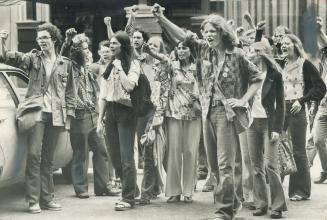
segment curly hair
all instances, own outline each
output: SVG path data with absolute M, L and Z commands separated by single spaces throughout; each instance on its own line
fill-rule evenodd
M 81 65 L 81 66 L 85 64 L 85 59 L 83 51 L 83 43 L 85 43 L 89 44 L 90 41 L 88 37 L 83 33 L 84 34 L 77 34 L 72 40 L 72 45 L 70 49 L 70 58 L 74 61 L 79 65 Z
M 58 50 L 62 42 L 62 37 L 63 39 L 61 32 L 58 27 L 54 25 L 51 23 L 45 23 L 38 26 L 36 31 L 38 32 L 43 31 L 47 31 L 50 35 L 52 39 L 55 43 L 55 46 Z
M 214 26 L 216 30 L 222 34 L 222 41 L 225 46 L 226 49 L 233 49 L 237 43 L 236 42 L 236 37 L 234 32 L 231 28 L 227 23 L 227 22 L 224 18 L 219 15 L 215 14 L 211 14 L 202 22 L 201 27 L 201 31 L 203 31 L 206 24 L 208 24 L 208 23 Z

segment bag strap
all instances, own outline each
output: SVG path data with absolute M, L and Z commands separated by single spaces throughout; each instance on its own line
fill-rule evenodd
M 42 89 L 43 87 L 43 91 L 41 91 L 42 95 L 45 95 L 48 88 L 53 77 L 54 73 L 54 71 L 53 71 L 57 61 L 58 57 L 57 57 L 54 64 L 53 65 L 50 75 L 48 82 L 47 82 L 45 83 L 46 80 L 46 72 L 45 72 L 42 74 L 43 76 L 41 87 Z M 43 63 L 44 66 L 44 63 L 42 59 L 43 58 L 40 58 L 42 63 Z M 45 84 L 45 85 L 44 87 L 44 82 Z

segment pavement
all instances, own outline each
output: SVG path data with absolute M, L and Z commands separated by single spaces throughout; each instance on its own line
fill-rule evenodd
M 65 182 L 60 172 L 54 173 L 55 185 L 55 200 L 63 206 L 63 211 L 48 211 L 42 210 L 41 214 L 31 214 L 27 213 L 27 205 L 24 199 L 24 184 L 20 183 L 6 188 L 0 189 L 0 220 L 75 220 L 90 220 L 94 219 L 99 220 L 144 220 L 164 220 L 168 219 L 175 220 L 203 220 L 212 219 L 214 216 L 215 207 L 213 203 L 213 196 L 211 192 L 204 193 L 200 191 L 205 181 L 202 180 L 197 182 L 197 190 L 193 195 L 194 202 L 186 205 L 183 201 L 176 204 L 167 204 L 163 193 L 148 206 L 137 206 L 132 210 L 121 212 L 114 211 L 114 204 L 118 201 L 119 197 L 96 197 L 93 192 L 92 172 L 89 173 L 90 179 L 89 189 L 90 199 L 79 199 L 75 197 L 73 187 Z M 289 211 L 284 213 L 284 219 L 305 220 L 327 220 L 327 183 L 325 184 L 312 184 L 312 195 L 310 200 L 299 202 L 292 202 L 287 199 L 287 203 Z M 250 220 L 269 219 L 269 215 L 259 217 L 252 217 L 252 211 L 243 208 L 237 216 L 240 219 Z M 311 171 L 312 178 L 316 177 L 319 173 L 321 164 L 317 161 Z M 142 171 L 138 169 L 138 180 L 139 186 L 142 178 Z M 283 184 L 287 196 L 288 177 Z

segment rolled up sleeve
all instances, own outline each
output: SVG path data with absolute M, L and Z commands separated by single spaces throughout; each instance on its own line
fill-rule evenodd
M 128 74 L 127 77 L 129 81 L 135 84 L 136 87 L 138 84 L 138 80 L 141 73 L 141 69 L 139 61 L 134 60 L 131 64 L 131 66 Z

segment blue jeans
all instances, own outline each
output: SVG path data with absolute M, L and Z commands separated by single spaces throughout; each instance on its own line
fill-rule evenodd
M 308 158 L 306 152 L 306 134 L 307 124 L 306 113 L 303 105 L 300 112 L 294 115 L 290 111 L 292 104 L 290 103 L 286 103 L 286 113 L 284 129 L 285 131 L 287 128 L 290 135 L 293 148 L 293 153 L 295 161 L 297 168 L 297 172 L 290 175 L 289 186 L 289 197 L 293 197 L 294 195 L 298 195 L 304 198 L 309 198 L 311 194 L 311 180 L 309 166 Z
M 266 174 L 267 174 L 269 182 L 271 202 L 271 206 L 272 210 L 277 211 L 285 211 L 287 210 L 285 198 L 283 189 L 278 170 L 278 162 L 277 158 L 278 150 L 278 141 L 274 142 L 274 143 L 269 140 L 268 127 L 268 122 L 267 118 L 254 118 L 253 124 L 251 126 L 247 131 L 248 144 L 250 155 L 253 173 L 254 187 L 254 200 L 256 208 L 268 210 L 268 194 L 266 182 Z
M 207 145 L 208 159 L 213 174 L 216 178 L 218 184 L 214 191 L 214 198 L 217 210 L 216 213 L 221 216 L 227 219 L 233 219 L 236 213 L 235 212 L 240 204 L 239 198 L 236 192 L 235 181 L 235 161 L 237 156 L 237 152 L 240 148 L 239 137 L 233 123 L 227 120 L 226 114 L 224 106 L 215 106 L 210 109 L 210 112 L 205 124 L 204 136 L 206 145 Z
M 107 103 L 105 128 L 106 126 L 106 134 L 108 138 L 108 145 L 113 164 L 118 175 L 122 180 L 122 200 L 134 206 L 135 201 L 135 197 L 139 192 L 136 182 L 136 172 L 134 156 L 134 143 L 136 131 L 136 124 L 137 118 L 132 108 L 118 103 L 112 102 Z

